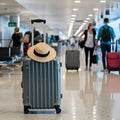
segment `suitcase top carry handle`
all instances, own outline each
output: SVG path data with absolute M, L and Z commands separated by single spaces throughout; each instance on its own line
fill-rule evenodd
M 33 19 L 35 20 L 31 20 L 31 24 L 33 24 L 35 22 L 39 23 L 40 22 L 44 22 L 42 23 L 46 24 L 46 20 L 40 19 Z

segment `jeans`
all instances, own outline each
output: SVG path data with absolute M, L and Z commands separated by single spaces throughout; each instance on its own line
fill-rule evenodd
M 85 56 L 86 68 L 88 65 L 88 57 L 90 52 L 90 54 L 89 67 L 93 66 L 92 65 L 91 59 L 93 55 L 94 49 L 94 48 L 85 47 Z
M 111 52 L 111 45 L 105 44 L 101 44 L 101 47 L 102 57 L 103 69 L 106 69 L 106 54 L 107 52 Z

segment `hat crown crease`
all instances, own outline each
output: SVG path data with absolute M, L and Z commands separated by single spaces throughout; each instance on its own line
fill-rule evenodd
M 45 46 L 43 46 L 39 47 L 41 46 L 36 46 L 34 50 L 39 54 L 47 54 L 49 51 L 47 47 Z

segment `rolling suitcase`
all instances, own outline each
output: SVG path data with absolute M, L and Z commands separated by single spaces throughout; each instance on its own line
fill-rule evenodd
M 66 69 L 68 70 L 69 69 L 74 70 L 75 68 L 78 72 L 78 70 L 80 66 L 80 51 L 78 50 L 67 50 L 65 56 L 65 61 Z
M 114 52 L 110 52 L 108 53 L 107 54 L 107 65 L 108 73 L 110 73 L 110 71 L 119 71 L 120 74 L 120 53 Z
M 60 106 L 61 100 L 60 76 L 61 69 L 60 68 L 60 62 L 56 60 L 53 60 L 49 62 L 43 63 L 31 60 L 27 60 L 23 62 L 23 73 L 22 77 L 23 81 L 23 99 L 24 109 L 24 113 L 29 113 L 29 109 L 50 109 L 55 108 L 57 114 L 61 112 Z
M 24 113 L 29 113 L 29 109 L 50 109 L 55 108 L 57 114 L 61 112 L 60 106 L 61 100 L 61 89 L 60 85 L 61 75 L 61 69 L 60 67 L 61 65 L 59 60 L 54 60 L 47 62 L 38 62 L 34 60 L 30 59 L 23 61 L 23 65 L 22 70 L 23 70 L 22 79 L 23 95 Z M 34 22 L 43 22 L 45 25 L 45 20 L 37 19 L 31 21 L 32 25 Z M 32 38 L 32 45 L 34 44 L 33 42 L 33 36 Z M 38 55 L 39 56 L 36 52 L 35 54 L 35 50 L 34 49 L 34 54 Z M 34 33 L 32 33 L 32 37 L 33 35 L 34 37 Z M 42 56 L 40 56 L 40 57 L 44 57 Z M 47 55 L 46 53 L 45 55 Z

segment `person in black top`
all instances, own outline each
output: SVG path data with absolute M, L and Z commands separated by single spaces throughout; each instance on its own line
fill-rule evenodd
M 84 45 L 85 55 L 85 60 L 86 66 L 85 70 L 88 70 L 88 56 L 90 58 L 89 61 L 89 71 L 91 71 L 92 62 L 92 58 L 95 46 L 97 43 L 97 41 L 95 37 L 96 37 L 96 31 L 93 27 L 93 23 L 89 23 L 88 25 L 88 29 L 87 29 L 81 34 L 80 39 L 81 41 L 83 38 L 82 37 L 84 36 L 84 41 L 85 41 Z
M 14 30 L 14 34 L 13 32 L 9 45 L 9 48 L 12 42 L 13 42 L 13 47 L 20 47 L 21 45 L 22 34 L 23 33 L 19 32 L 19 28 L 17 26 Z

